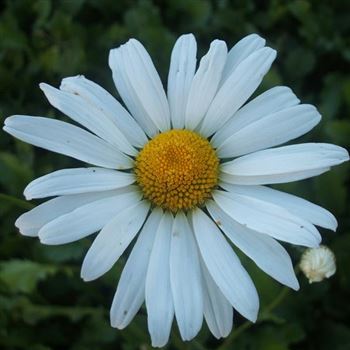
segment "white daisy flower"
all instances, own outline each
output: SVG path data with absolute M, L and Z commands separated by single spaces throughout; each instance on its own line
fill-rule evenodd
M 265 46 L 265 40 L 255 34 L 245 37 L 228 51 L 225 42 L 215 39 L 197 66 L 195 37 L 191 34 L 179 37 L 173 49 L 168 77 L 167 96 L 150 57 L 141 43 L 134 39 L 110 52 L 109 63 L 115 84 L 127 110 L 103 88 L 82 76 L 64 78 L 59 89 L 43 84 L 39 85 L 51 104 L 84 128 L 49 118 L 16 115 L 6 119 L 4 130 L 21 140 L 42 148 L 66 155 L 90 164 L 94 167 L 59 170 L 32 181 L 23 192 L 27 199 L 55 197 L 21 216 L 15 224 L 24 236 L 38 236 L 42 243 L 51 245 L 69 243 L 100 231 L 84 259 L 81 275 L 85 281 L 91 281 L 106 273 L 117 261 L 135 237 L 136 242 L 121 275 L 110 313 L 112 326 L 122 329 L 129 324 L 144 302 L 148 313 L 148 326 L 153 346 L 161 347 L 167 343 L 175 315 L 182 340 L 190 340 L 199 332 L 204 317 L 213 335 L 218 338 L 227 336 L 232 329 L 233 308 L 249 320 L 256 321 L 259 305 L 259 299 L 254 284 L 231 247 L 231 243 L 245 253 L 264 271 L 281 283 L 295 289 L 299 288 L 290 257 L 277 240 L 308 247 L 317 247 L 322 239 L 315 225 L 335 230 L 338 222 L 330 212 L 303 199 L 263 186 L 299 180 L 318 175 L 349 159 L 347 150 L 331 144 L 315 143 L 279 146 L 308 132 L 322 119 L 314 106 L 302 104 L 288 87 L 278 86 L 247 102 L 259 85 L 276 57 L 276 51 Z

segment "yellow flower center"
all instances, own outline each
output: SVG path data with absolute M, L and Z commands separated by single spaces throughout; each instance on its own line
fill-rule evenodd
M 154 204 L 163 208 L 175 212 L 179 210 L 187 210 L 202 204 L 205 200 L 209 198 L 212 190 L 216 186 L 218 181 L 219 161 L 214 150 L 208 141 L 193 131 L 185 130 L 171 130 L 158 135 L 148 142 L 140 152 L 136 159 L 135 170 L 137 181 L 143 192 L 144 196 Z

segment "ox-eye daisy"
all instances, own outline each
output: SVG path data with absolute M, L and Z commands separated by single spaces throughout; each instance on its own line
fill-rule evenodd
M 15 223 L 24 236 L 38 236 L 42 243 L 51 245 L 72 242 L 99 231 L 83 262 L 81 276 L 86 281 L 94 280 L 109 270 L 137 235 L 136 241 L 120 278 L 110 313 L 112 326 L 121 329 L 127 326 L 145 301 L 148 317 L 148 326 L 153 346 L 162 346 L 167 343 L 174 316 L 183 340 L 191 339 L 199 332 L 204 317 L 213 335 L 218 338 L 227 336 L 232 328 L 233 308 L 249 320 L 256 321 L 260 301 L 254 284 L 231 247 L 230 242 L 246 254 L 264 271 L 281 283 L 295 289 L 299 288 L 290 257 L 277 240 L 308 247 L 317 247 L 322 239 L 315 225 L 336 230 L 336 219 L 328 211 L 303 199 L 263 186 L 299 180 L 318 175 L 347 160 L 347 150 L 331 144 L 313 143 L 279 146 L 306 133 L 320 121 L 320 115 L 314 106 L 301 103 L 289 88 L 281 86 L 275 87 L 246 103 L 257 88 L 276 57 L 276 52 L 265 45 L 265 40 L 255 34 L 247 36 L 228 51 L 225 42 L 215 39 L 197 67 L 195 37 L 190 34 L 178 38 L 172 52 L 166 95 L 160 79 L 150 57 L 139 41 L 133 39 L 110 52 L 109 63 L 117 89 L 127 109 L 105 90 L 82 76 L 64 78 L 59 89 L 45 84 L 39 85 L 51 104 L 83 127 L 78 127 L 55 119 L 18 115 L 6 118 L 4 130 L 23 141 L 89 163 L 95 167 L 59 170 L 32 181 L 24 191 L 27 199 L 55 197 L 21 216 Z

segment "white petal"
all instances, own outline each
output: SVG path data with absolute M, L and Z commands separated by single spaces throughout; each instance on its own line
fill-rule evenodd
M 211 216 L 226 235 L 238 248 L 255 262 L 261 269 L 281 283 L 286 285 L 296 290 L 299 290 L 299 285 L 295 275 L 292 262 L 290 257 L 286 250 L 275 240 L 267 235 L 251 230 L 235 221 L 221 210 L 214 201 L 208 201 L 206 206 Z
M 147 137 L 141 128 L 127 111 L 115 98 L 99 85 L 87 79 L 84 76 L 80 75 L 79 76 L 69 77 L 62 80 L 60 88 L 61 90 L 80 95 L 88 105 L 95 108 L 107 118 L 111 120 L 115 126 L 116 126 L 132 145 L 141 148 L 147 141 Z
M 210 106 L 201 126 L 200 131 L 203 135 L 208 137 L 221 128 L 248 99 L 260 84 L 264 76 L 268 71 L 276 56 L 276 51 L 267 47 L 265 47 L 257 51 L 256 51 L 240 63 L 218 91 Z
M 182 129 L 185 124 L 185 114 L 189 92 L 196 68 L 196 57 L 197 47 L 195 37 L 191 34 L 187 34 L 179 37 L 174 46 L 171 56 L 171 60 L 168 78 L 168 96 L 171 118 L 173 128 L 178 129 Z
M 250 34 L 239 41 L 230 49 L 228 53 L 226 62 L 222 76 L 222 80 L 220 85 L 222 85 L 231 74 L 236 68 L 239 64 L 241 62 L 251 54 L 261 48 L 265 46 L 266 41 L 257 34 Z
M 305 143 L 264 150 L 253 153 L 223 164 L 221 168 L 222 173 L 230 176 L 221 177 L 223 181 L 235 184 L 253 185 L 259 184 L 284 183 L 308 178 L 329 170 L 329 167 L 343 163 L 349 159 L 348 153 L 345 149 L 335 145 L 322 143 Z
M 305 220 L 293 215 L 283 208 L 268 202 L 260 200 L 250 196 L 235 193 L 219 191 L 214 191 L 213 197 L 218 206 L 232 218 L 241 224 L 253 230 L 267 234 L 277 239 L 294 244 L 310 247 L 318 246 L 321 240 L 321 236 L 315 227 Z
M 299 197 L 264 186 L 248 186 L 232 185 L 223 183 L 221 186 L 228 191 L 240 194 L 244 194 L 266 201 L 284 208 L 294 215 L 298 216 L 310 222 L 315 225 L 320 226 L 335 231 L 337 227 L 337 221 L 333 214 L 327 210 L 317 205 Z
M 149 55 L 141 43 L 134 39 L 130 39 L 127 43 L 114 50 L 111 50 L 109 63 L 113 73 L 113 77 L 119 92 L 125 103 L 136 119 L 140 122 L 140 120 L 146 121 L 145 116 L 140 114 L 141 111 L 146 112 L 148 117 L 160 131 L 167 131 L 170 127 L 170 116 L 168 103 L 161 81 L 157 72 Z M 128 89 L 125 89 L 119 80 L 127 81 Z M 117 77 L 123 69 L 123 76 Z M 116 67 L 119 63 L 123 66 Z
M 140 200 L 141 196 L 136 190 L 131 187 L 113 191 L 108 191 L 109 196 L 83 205 L 62 215 L 51 221 L 42 227 L 38 233 L 41 243 L 49 245 L 55 245 L 69 243 L 80 239 L 100 230 L 122 210 L 128 207 L 133 206 Z
M 199 260 L 196 243 L 193 234 L 192 230 L 183 212 L 178 212 L 175 218 L 172 232 L 170 256 L 170 276 L 172 293 L 174 304 L 175 314 L 181 336 L 183 340 L 190 340 L 196 336 L 201 327 L 203 319 L 203 298 L 201 280 L 201 274 Z
M 23 141 L 39 147 L 75 158 L 84 162 L 107 168 L 122 169 L 132 168 L 133 164 L 132 160 L 117 149 L 103 140 L 80 128 L 70 124 L 57 120 L 46 118 L 17 115 L 9 117 L 5 121 L 4 130 L 15 137 Z
M 117 214 L 100 232 L 95 239 L 84 259 L 81 271 L 81 277 L 86 281 L 90 281 L 99 277 L 108 271 L 116 262 L 138 232 L 145 220 L 150 206 L 148 202 L 144 201 L 141 201 L 134 206 L 128 207 Z
M 235 157 L 274 146 L 287 142 L 300 136 L 311 130 L 321 120 L 321 116 L 315 107 L 310 105 L 297 105 L 265 116 L 234 133 L 218 148 L 217 153 L 220 158 L 224 158 Z
M 109 196 L 115 192 L 113 191 L 106 191 L 104 192 L 99 192 L 65 196 L 52 199 L 41 204 L 29 211 L 23 214 L 17 219 L 15 224 L 19 229 L 22 235 L 34 237 L 38 235 L 39 230 L 45 225 L 51 221 L 65 214 L 70 212 L 79 207 L 84 205 Z
M 256 320 L 259 307 L 259 301 L 257 293 L 253 283 L 234 252 L 217 227 L 211 219 L 199 209 L 192 211 L 192 221 L 196 239 L 205 264 L 213 279 L 220 289 L 223 294 L 235 309 L 248 319 L 254 322 Z
M 212 334 L 218 339 L 228 336 L 232 329 L 233 323 L 233 309 L 231 305 L 224 296 L 213 280 L 204 263 L 202 262 L 203 287 L 204 303 L 204 315 L 209 328 Z
M 137 122 L 141 127 L 144 132 L 150 137 L 152 137 L 156 135 L 158 131 L 157 127 L 152 120 L 145 109 L 140 100 L 129 80 L 128 71 L 127 73 L 124 60 L 125 53 L 121 52 L 120 49 L 114 49 L 110 51 L 109 58 L 109 65 L 112 71 L 113 75 L 113 79 L 119 93 L 125 104 L 128 108 Z
M 136 155 L 137 153 L 136 149 L 132 147 L 127 139 L 110 119 L 98 108 L 87 101 L 75 91 L 74 92 L 62 91 L 47 84 L 41 83 L 40 88 L 45 94 L 51 105 L 52 105 L 66 115 L 103 139 L 117 147 L 119 150 L 131 155 Z
M 206 55 L 202 57 L 199 67 L 192 81 L 189 93 L 186 110 L 185 123 L 186 128 L 194 130 L 203 118 L 209 107 L 217 91 L 222 74 L 223 69 L 226 61 L 227 53 L 227 48 L 225 42 L 218 40 L 214 40 L 211 44 L 209 50 Z
M 174 310 L 170 280 L 170 265 L 169 261 L 170 255 L 171 235 L 173 220 L 171 213 L 165 213 L 162 218 L 156 234 L 155 241 L 152 250 L 147 273 L 146 281 L 145 298 L 148 317 L 148 327 L 151 337 L 153 347 L 161 347 L 165 345 L 169 338 L 172 323 L 174 315 Z
M 223 172 L 219 175 L 221 180 L 231 184 L 253 185 L 262 184 L 267 184 L 284 183 L 291 182 L 306 178 L 314 177 L 324 173 L 330 170 L 330 167 L 321 168 L 312 170 L 308 170 L 307 172 L 303 171 L 291 173 L 287 178 L 285 174 L 279 175 L 281 174 L 250 176 L 231 175 Z
M 145 283 L 149 260 L 156 233 L 162 216 L 162 211 L 158 208 L 153 210 L 142 229 L 133 249 L 122 272 L 110 311 L 111 326 L 120 329 L 124 329 L 132 320 L 140 308 L 145 298 Z
M 245 127 L 261 119 L 263 116 L 272 114 L 284 109 L 294 106 L 300 103 L 300 101 L 295 95 L 290 88 L 283 86 L 277 86 L 266 91 L 252 100 L 237 111 L 231 119 L 214 135 L 213 136 L 211 141 L 212 145 L 216 148 L 220 147 L 229 137 Z
M 28 184 L 24 191 L 26 199 L 40 198 L 61 195 L 66 195 L 90 192 L 95 192 L 111 190 L 127 186 L 135 182 L 134 175 L 109 169 L 97 168 L 77 168 L 73 169 L 67 169 L 59 170 L 38 178 Z

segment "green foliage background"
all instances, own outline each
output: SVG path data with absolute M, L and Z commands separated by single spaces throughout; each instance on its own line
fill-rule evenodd
M 179 34 L 193 32 L 198 40 L 199 54 L 204 53 L 213 38 L 225 39 L 231 47 L 243 35 L 256 32 L 268 39 L 268 44 L 278 50 L 278 57 L 260 90 L 279 84 L 289 85 L 304 102 L 315 104 L 323 114 L 323 121 L 302 140 L 331 142 L 350 147 L 350 4 L 348 0 L 318 1 L 289 1 L 277 0 L 263 1 L 139 0 L 77 0 L 65 1 L 43 0 L 8 0 L 0 3 L 0 120 L 14 113 L 64 118 L 47 103 L 37 84 L 43 81 L 57 86 L 64 76 L 83 74 L 116 94 L 107 63 L 108 51 L 132 37 L 140 39 L 150 52 L 165 83 L 171 48 Z M 32 204 L 23 201 L 22 192 L 27 183 L 36 177 L 61 168 L 78 166 L 77 161 L 32 147 L 15 140 L 1 131 L 0 139 L 0 348 L 35 350 L 64 349 L 149 349 L 150 344 L 147 332 L 145 311 L 141 312 L 126 330 L 118 331 L 109 326 L 108 311 L 124 259 L 110 273 L 94 283 L 83 283 L 79 276 L 80 263 L 90 243 L 90 239 L 60 247 L 41 246 L 37 240 L 20 236 L 14 227 L 14 221 L 23 212 L 31 208 Z M 301 287 L 300 292 L 287 291 L 242 257 L 257 286 L 262 303 L 259 321 L 254 325 L 247 323 L 237 314 L 235 318 L 235 329 L 229 339 L 224 342 L 215 340 L 204 326 L 198 337 L 190 343 L 181 343 L 175 325 L 168 349 L 251 349 L 274 350 L 297 349 L 343 350 L 350 349 L 350 261 L 349 166 L 343 165 L 317 178 L 281 187 L 315 202 L 331 210 L 339 220 L 339 231 L 335 234 L 322 230 L 324 240 L 336 253 L 338 265 L 337 275 L 323 283 L 309 285 L 303 276 L 299 276 Z M 289 250 L 296 265 L 303 250 L 289 246 Z M 285 298 L 278 304 L 277 295 Z

